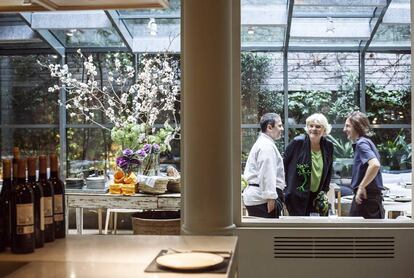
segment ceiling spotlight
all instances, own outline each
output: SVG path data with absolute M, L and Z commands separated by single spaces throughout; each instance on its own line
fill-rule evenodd
M 73 37 L 74 35 L 77 31 L 77 29 L 70 29 L 67 33 L 66 31 L 66 35 L 70 37 Z
M 150 18 L 149 23 L 148 21 L 147 27 L 149 31 L 150 35 L 155 36 L 157 35 L 157 23 L 155 22 L 155 18 Z
M 254 28 L 252 27 L 248 27 L 247 32 L 247 34 L 251 36 L 255 34 Z
M 23 6 L 31 6 L 32 4 L 32 0 L 23 0 L 22 3 Z
M 331 34 L 331 35 L 335 33 L 335 27 L 334 22 L 332 17 L 327 17 L 326 20 L 327 20 L 326 25 L 326 33 Z

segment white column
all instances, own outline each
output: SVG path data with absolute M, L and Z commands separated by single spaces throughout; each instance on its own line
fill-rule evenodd
M 182 132 L 181 149 L 183 180 L 183 201 L 182 232 L 189 234 L 230 234 L 235 228 L 232 217 L 232 201 L 231 128 L 232 53 L 231 48 L 232 33 L 231 0 L 182 0 L 182 66 L 183 70 L 181 114 L 182 120 Z

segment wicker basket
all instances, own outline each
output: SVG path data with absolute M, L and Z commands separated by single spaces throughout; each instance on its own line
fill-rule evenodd
M 162 194 L 166 192 L 167 190 L 168 179 L 166 178 L 158 178 L 155 182 L 154 188 L 148 185 L 141 182 L 140 181 L 138 187 L 140 192 L 144 193 L 157 194 Z
M 181 191 L 181 180 L 178 176 L 178 178 L 170 177 L 167 186 L 167 190 L 172 193 L 180 193 Z
M 180 235 L 180 211 L 144 211 L 142 212 L 135 213 L 131 216 L 133 229 L 134 234 L 143 235 Z

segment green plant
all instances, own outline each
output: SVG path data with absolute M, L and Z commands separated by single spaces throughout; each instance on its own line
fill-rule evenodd
M 336 139 L 331 135 L 327 135 L 328 139 L 333 143 L 334 147 L 334 157 L 337 158 L 353 158 L 353 152 L 352 143 L 348 140 Z
M 370 119 L 373 124 L 380 123 L 394 123 L 398 121 L 403 122 L 407 121 L 410 117 L 411 94 L 410 90 L 388 90 L 381 86 L 376 85 L 372 83 L 368 83 L 366 86 L 367 104 L 367 115 Z
M 262 113 L 269 112 L 275 112 L 267 109 L 273 109 L 272 105 L 275 101 L 268 97 L 268 92 L 264 85 L 271 72 L 270 65 L 271 58 L 267 56 L 268 55 L 249 52 L 243 52 L 241 55 L 241 89 L 242 111 L 242 115 L 243 123 L 249 122 L 250 123 L 256 123 Z M 262 107 L 263 104 L 267 107 Z
M 381 163 L 385 169 L 389 170 L 393 170 L 410 169 L 411 167 L 411 154 L 412 148 L 411 143 L 406 143 L 406 136 L 402 129 L 397 135 L 394 140 L 388 140 L 378 145 L 378 149 L 381 155 Z

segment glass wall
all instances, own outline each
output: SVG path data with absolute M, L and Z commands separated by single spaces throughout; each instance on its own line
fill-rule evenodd
M 93 120 L 105 127 L 91 123 L 76 107 L 72 106 L 66 110 L 66 118 L 63 122 L 66 130 L 66 150 L 61 150 L 59 128 L 59 91 L 50 92 L 49 87 L 59 84 L 57 79 L 51 77 L 47 65 L 59 63 L 58 58 L 54 55 L 30 55 L 26 56 L 0 56 L 0 104 L 1 108 L 0 119 L 1 140 L 0 157 L 10 156 L 13 147 L 19 147 L 23 155 L 34 155 L 45 154 L 63 151 L 66 155 L 66 177 L 76 177 L 83 173 L 97 171 L 102 173 L 112 169 L 121 146 L 112 143 L 110 130 L 113 126 L 102 110 L 94 114 Z M 134 67 L 135 55 L 128 53 L 92 53 L 84 52 L 85 57 L 92 56 L 97 70 L 97 75 L 95 79 L 100 88 L 112 86 L 108 83 L 108 71 L 114 71 L 113 59 L 115 54 L 123 64 Z M 75 79 L 86 82 L 89 78 L 83 61 L 77 53 L 69 53 L 66 58 L 69 71 Z M 180 166 L 179 140 L 173 140 L 171 144 L 172 149 L 161 157 L 161 163 L 174 164 L 179 170 Z M 154 127 L 161 128 L 163 123 L 168 117 L 162 110 Z M 173 54 L 168 57 L 171 58 L 176 70 L 179 70 L 179 55 Z M 176 112 L 175 117 L 179 122 L 180 104 L 176 103 Z M 138 73 L 142 69 L 142 64 L 137 64 Z M 71 97 L 67 92 L 66 101 Z M 114 91 L 122 89 L 115 86 Z M 180 76 L 178 71 L 176 76 Z

